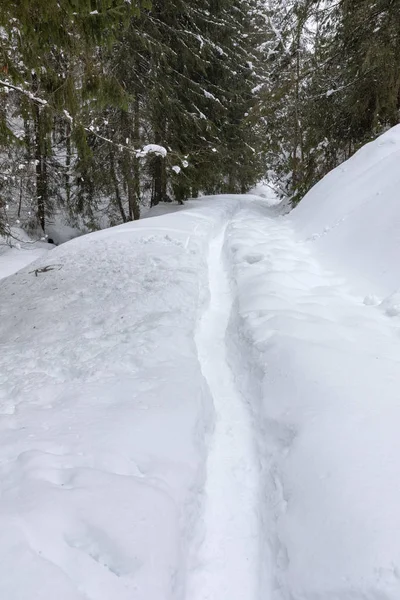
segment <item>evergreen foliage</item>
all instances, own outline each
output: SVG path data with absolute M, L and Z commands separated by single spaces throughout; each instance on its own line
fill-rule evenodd
M 18 218 L 26 225 L 43 231 L 58 212 L 72 224 L 90 229 L 140 218 L 141 205 L 174 199 L 181 202 L 200 193 L 244 192 L 264 176 L 274 183 L 281 194 L 297 202 L 324 174 L 351 155 L 361 145 L 398 121 L 400 96 L 400 0 L 179 0 L 2 0 L 0 7 L 0 229 Z
M 245 191 L 263 175 L 261 134 L 250 122 L 249 115 L 257 99 L 252 91 L 260 77 L 261 65 L 252 39 L 254 0 L 217 1 L 165 0 L 142 1 L 110 0 L 51 0 L 32 3 L 28 0 L 5 0 L 0 7 L 0 144 L 3 180 L 0 186 L 0 214 L 8 205 L 16 215 L 16 199 L 30 224 L 45 231 L 47 222 L 60 210 L 73 223 L 92 228 L 139 218 L 141 203 L 149 197 L 153 204 L 172 198 L 181 201 L 200 192 Z
M 267 64 L 260 115 L 265 127 L 266 151 L 271 176 L 282 191 L 296 202 L 327 172 L 351 156 L 359 147 L 399 121 L 400 95 L 400 0 L 289 0 L 284 3 L 272 0 L 268 1 L 270 32 L 265 41 Z

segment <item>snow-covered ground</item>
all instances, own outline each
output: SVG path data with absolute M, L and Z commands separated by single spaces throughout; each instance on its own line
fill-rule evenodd
M 381 298 L 400 288 L 400 276 L 398 262 L 400 247 L 400 214 L 399 205 L 400 171 L 398 167 L 400 156 L 400 126 L 396 126 L 373 142 L 364 146 L 349 160 L 331 172 L 309 192 L 292 214 L 293 223 L 300 240 L 306 240 L 316 253 L 323 258 L 325 264 L 345 275 L 348 281 L 356 292 L 367 294 L 377 294 Z
M 212 428 L 214 407 L 199 364 L 194 339 L 200 308 L 207 300 L 207 242 L 235 209 L 236 201 L 202 205 L 180 214 L 160 217 L 82 237 L 56 248 L 42 260 L 4 280 L 1 285 L 1 416 L 0 597 L 14 600 L 34 597 L 38 599 L 160 599 L 183 597 L 186 550 L 198 511 L 199 491 L 203 486 L 206 449 L 204 433 Z M 36 276 L 33 268 L 50 267 Z
M 289 216 L 282 216 L 273 198 L 252 195 L 203 198 L 146 219 L 79 238 L 60 246 L 0 284 L 0 598 L 6 600 L 372 600 L 400 600 L 400 405 L 399 278 L 398 255 L 399 240 L 396 162 L 400 146 L 400 128 L 393 129 L 323 180 Z
M 11 232 L 12 235 L 6 239 L 0 236 L 0 280 L 11 275 L 36 260 L 45 255 L 53 246 L 44 241 L 39 240 L 37 241 L 33 240 L 20 228 L 13 228 Z
M 252 207 L 238 213 L 231 222 L 227 246 L 232 266 L 232 277 L 237 283 L 237 311 L 230 328 L 231 359 L 244 396 L 249 397 L 262 471 L 261 477 L 260 526 L 265 535 L 262 553 L 263 576 L 259 598 L 315 600 L 398 599 L 400 595 L 400 511 L 400 439 L 398 434 L 400 366 L 399 323 L 394 323 L 374 307 L 351 295 L 344 280 L 323 268 L 308 246 L 297 242 L 289 223 L 266 218 L 265 210 Z
M 42 237 L 39 232 L 30 235 L 21 227 L 12 227 L 7 238 L 0 236 L 0 280 L 22 269 L 31 263 L 44 256 L 57 245 L 62 244 L 82 234 L 78 229 L 69 226 L 62 222 L 60 214 L 58 215 L 54 223 L 49 223 L 46 229 L 47 233 L 47 237 Z

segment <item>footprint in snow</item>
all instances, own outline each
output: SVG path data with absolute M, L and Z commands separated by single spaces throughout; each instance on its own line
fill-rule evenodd
M 264 255 L 257 253 L 259 254 L 250 254 L 245 256 L 244 259 L 248 264 L 254 264 L 259 262 L 264 259 Z

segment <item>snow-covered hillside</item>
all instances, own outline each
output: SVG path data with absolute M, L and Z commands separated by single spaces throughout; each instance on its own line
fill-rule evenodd
M 256 598 L 320 600 L 394 600 L 400 597 L 400 542 L 395 532 L 400 531 L 400 458 L 399 423 L 400 344 L 398 325 L 375 307 L 365 305 L 360 298 L 352 296 L 344 279 L 326 270 L 308 246 L 298 242 L 289 221 L 264 218 L 263 211 L 250 208 L 235 216 L 230 226 L 227 247 L 232 278 L 237 282 L 236 301 L 228 337 L 232 363 L 239 385 L 252 413 L 261 469 L 260 527 L 262 531 L 261 592 Z
M 323 180 L 289 216 L 282 216 L 273 199 L 257 196 L 221 196 L 190 201 L 182 208 L 76 239 L 51 251 L 30 266 L 0 282 L 0 598 L 6 600 L 372 600 L 400 599 L 400 439 L 398 434 L 400 338 L 394 298 L 378 303 L 397 288 L 397 211 L 395 162 L 400 129 L 393 129 Z
M 294 225 L 301 238 L 312 244 L 317 252 L 322 254 L 325 262 L 341 273 L 345 274 L 356 290 L 361 293 L 385 296 L 400 288 L 400 273 L 398 259 L 400 248 L 400 171 L 399 167 L 400 155 L 400 124 L 390 130 L 373 142 L 364 146 L 349 160 L 331 172 L 308 193 L 292 214 Z

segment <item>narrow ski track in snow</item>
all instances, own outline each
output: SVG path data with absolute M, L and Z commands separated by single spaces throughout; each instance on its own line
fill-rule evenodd
M 227 361 L 226 336 L 232 305 L 230 287 L 222 256 L 225 233 L 225 229 L 210 243 L 209 258 L 210 303 L 200 322 L 196 338 L 199 358 L 204 376 L 208 383 L 215 406 L 215 427 L 210 443 L 206 469 L 206 477 L 203 502 L 203 512 L 200 516 L 196 540 L 198 547 L 188 583 L 187 600 L 256 600 L 258 593 L 259 550 L 259 530 L 257 518 L 258 486 L 258 471 L 251 419 L 245 400 L 237 388 L 234 375 Z

